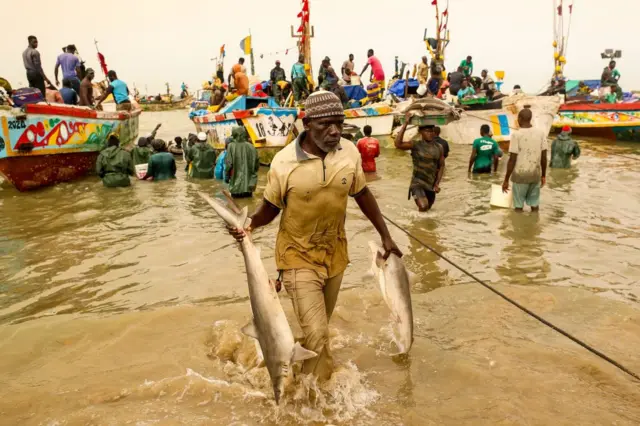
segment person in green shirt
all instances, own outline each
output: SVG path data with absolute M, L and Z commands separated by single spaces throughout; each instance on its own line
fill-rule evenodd
M 159 139 L 155 139 L 152 143 L 155 152 L 149 159 L 147 172 L 143 180 L 146 180 L 152 178 L 156 181 L 159 181 L 171 179 L 176 179 L 176 165 L 174 157 L 171 153 L 167 152 L 167 146 L 164 140 Z
M 619 80 L 621 76 L 619 72 L 616 68 L 616 61 L 610 61 L 609 66 L 604 69 L 601 78 L 601 87 L 610 87 L 612 92 L 616 94 L 617 100 L 623 100 L 623 92 L 619 84 Z
M 133 161 L 134 166 L 142 164 L 147 164 L 153 152 L 149 145 L 149 139 L 145 137 L 139 138 L 137 146 L 132 149 L 131 154 Z
M 496 172 L 498 165 L 498 160 L 503 154 L 496 141 L 492 139 L 492 134 L 489 125 L 486 124 L 481 126 L 481 137 L 474 141 L 472 151 L 470 158 L 468 171 L 476 174 L 491 173 L 491 167 L 493 163 L 493 171 Z
M 552 142 L 550 167 L 555 168 L 570 168 L 571 164 L 571 159 L 577 159 L 580 155 L 581 151 L 578 143 L 571 138 L 571 128 L 568 126 L 564 126 L 556 139 Z
M 117 136 L 111 135 L 108 140 L 107 144 L 107 148 L 101 151 L 98 157 L 96 165 L 96 171 L 98 175 L 102 180 L 105 187 L 127 187 L 131 185 L 129 178 L 130 175 L 134 175 L 134 168 L 131 155 L 120 147 L 120 142 Z
M 462 60 L 460 64 L 461 69 L 462 68 L 463 72 L 466 77 L 473 75 L 473 67 L 472 56 L 467 56 L 466 60 Z
M 247 133 L 244 127 L 237 127 L 233 129 L 231 141 L 226 149 L 227 153 L 225 161 L 225 181 L 229 183 L 229 191 L 233 197 L 240 198 L 251 197 L 257 185 L 258 171 L 260 166 L 258 153 L 253 143 L 249 141 Z
M 187 151 L 186 158 L 188 165 L 188 176 L 192 178 L 205 179 L 213 179 L 216 159 L 216 155 L 215 151 L 211 145 L 207 143 L 207 134 L 201 131 L 197 136 L 197 142 Z

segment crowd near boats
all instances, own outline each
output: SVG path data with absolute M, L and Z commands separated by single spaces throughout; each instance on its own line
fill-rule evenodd
M 437 1 L 432 2 L 436 12 L 436 34 L 425 34 L 426 55 L 412 67 L 396 59 L 393 77 L 387 77 L 374 49 L 367 51 L 367 63 L 360 74 L 354 69 L 353 54 L 337 68 L 329 57 L 324 57 L 316 77 L 311 64 L 311 41 L 315 37 L 308 0 L 302 0 L 299 28 L 290 32 L 296 40 L 299 58 L 288 74 L 278 60 L 266 81 L 255 75 L 251 35 L 242 40 L 241 47 L 250 60 L 250 73 L 245 66 L 245 58 L 240 58 L 226 79 L 224 72 L 225 46 L 220 49 L 215 74 L 195 93 L 190 93 L 186 84 L 182 83 L 180 96 L 173 96 L 167 82 L 165 94 L 141 96 L 136 88 L 132 90 L 106 65 L 104 56 L 98 50 L 98 59 L 105 79 L 97 83 L 94 70 L 86 68 L 74 45 L 64 48 L 55 65 L 56 86 L 49 80 L 40 61 L 36 37 L 30 36 L 23 56 L 29 87 L 14 89 L 8 81 L 0 78 L 0 173 L 19 190 L 23 191 L 74 179 L 94 170 L 93 163 L 111 135 L 117 136 L 122 147 L 130 151 L 138 135 L 138 116 L 145 111 L 185 110 L 198 133 L 206 134 L 208 145 L 221 152 L 237 126 L 243 127 L 249 139 L 258 150 L 262 164 L 268 164 L 275 153 L 294 139 L 303 130 L 304 100 L 313 92 L 324 90 L 337 94 L 345 109 L 345 136 L 353 140 L 369 125 L 372 136 L 396 134 L 407 108 L 421 111 L 404 133 L 405 140 L 416 138 L 420 124 L 440 125 L 442 138 L 458 144 L 470 144 L 476 139 L 483 124 L 488 124 L 494 139 L 505 147 L 518 124 L 517 116 L 524 108 L 532 110 L 532 125 L 546 134 L 570 125 L 574 135 L 593 136 L 626 141 L 640 141 L 640 100 L 637 95 L 623 91 L 620 84 L 621 76 L 615 60 L 621 57 L 621 51 L 606 50 L 601 56 L 608 62 L 599 79 L 572 80 L 565 77 L 568 35 L 564 31 L 566 19 L 571 19 L 573 7 L 563 9 L 561 2 L 555 17 L 554 68 L 548 89 L 539 94 L 527 94 L 517 85 L 508 93 L 503 89 L 504 71 L 482 70 L 478 77 L 472 56 L 464 57 L 457 67 L 445 67 L 446 49 L 450 42 L 448 26 L 450 17 L 448 7 L 441 12 Z M 58 80 L 59 67 L 63 73 L 62 85 Z

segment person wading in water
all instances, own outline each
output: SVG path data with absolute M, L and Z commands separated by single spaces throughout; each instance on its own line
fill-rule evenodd
M 396 148 L 403 150 L 410 150 L 413 161 L 413 174 L 409 190 L 409 197 L 413 196 L 416 204 L 420 212 L 425 212 L 431 209 L 436 200 L 436 194 L 440 192 L 439 184 L 442 178 L 444 172 L 445 164 L 444 149 L 440 144 L 435 141 L 434 125 L 427 125 L 419 127 L 420 140 L 416 142 L 412 141 L 406 142 L 403 141 L 405 132 L 411 117 L 411 112 L 407 112 L 405 116 L 405 123 L 401 128 L 396 138 L 395 143 Z
M 367 187 L 359 153 L 352 142 L 340 139 L 345 116 L 341 102 L 333 93 L 323 91 L 311 94 L 305 103 L 306 116 L 303 120 L 305 130 L 296 141 L 283 148 L 273 159 L 262 204 L 252 217 L 250 225 L 245 229 L 229 229 L 230 233 L 240 242 L 248 232 L 271 223 L 283 211 L 276 243 L 275 256 L 278 269 L 282 272 L 283 283 L 292 301 L 295 314 L 305 336 L 304 347 L 320 355 L 304 362 L 302 372 L 306 375 L 312 373 L 322 380 L 329 379 L 333 370 L 333 359 L 330 352 L 328 324 L 336 303 L 344 272 L 349 262 L 345 224 L 348 196 L 353 197 L 364 214 L 372 223 L 381 236 L 386 258 L 392 253 L 403 256 L 389 233 L 374 196 Z

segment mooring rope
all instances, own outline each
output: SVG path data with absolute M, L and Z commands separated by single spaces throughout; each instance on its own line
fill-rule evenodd
M 440 258 L 445 261 L 471 278 L 475 281 L 527 314 L 586 349 L 595 355 L 606 361 L 637 380 L 640 381 L 640 376 L 610 357 L 596 349 L 574 336 L 548 321 L 504 294 L 489 284 L 480 279 L 440 253 L 396 223 L 383 214 L 382 216 L 391 224 Z

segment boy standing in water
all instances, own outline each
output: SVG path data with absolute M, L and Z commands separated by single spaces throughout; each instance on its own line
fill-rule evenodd
M 481 137 L 475 140 L 474 139 L 468 170 L 470 174 L 473 168 L 473 174 L 487 174 L 491 173 L 492 163 L 494 173 L 497 172 L 499 158 L 502 156 L 502 152 L 499 147 L 496 141 L 492 139 L 492 134 L 489 125 L 485 124 L 481 126 Z
M 546 184 L 547 153 L 548 146 L 546 135 L 542 130 L 534 128 L 531 123 L 532 113 L 529 108 L 525 108 L 518 114 L 518 121 L 520 129 L 513 133 L 509 149 L 510 157 L 507 170 L 503 184 L 503 192 L 507 193 L 509 189 L 509 181 L 510 177 L 513 184 L 513 202 L 516 212 L 522 212 L 525 202 L 535 212 L 539 210 L 540 189 Z
M 376 163 L 375 159 L 379 156 L 380 152 L 379 141 L 371 136 L 372 132 L 372 126 L 366 125 L 363 129 L 364 135 L 365 137 L 359 140 L 356 146 L 362 158 L 362 168 L 365 173 L 376 173 Z
M 416 142 L 411 141 L 407 142 L 403 141 L 405 132 L 411 118 L 411 113 L 407 112 L 405 116 L 405 122 L 398 134 L 395 141 L 396 148 L 403 150 L 410 150 L 413 161 L 413 174 L 409 191 L 409 197 L 413 196 L 416 204 L 420 212 L 424 212 L 429 211 L 435 202 L 436 194 L 440 192 L 439 184 L 442 178 L 445 166 L 444 150 L 442 146 L 435 141 L 434 125 L 424 125 L 419 127 L 420 140 Z

